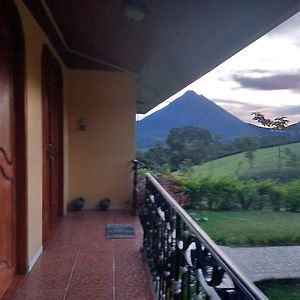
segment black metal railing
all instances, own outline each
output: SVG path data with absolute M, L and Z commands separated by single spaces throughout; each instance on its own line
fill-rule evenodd
M 133 166 L 132 164 L 133 178 L 133 187 L 132 196 L 131 207 L 131 211 L 133 215 L 136 215 L 138 208 L 139 204 L 137 200 L 138 188 L 138 170 L 146 167 L 145 166 L 142 162 L 141 162 L 135 159 L 136 160 L 132 160 Z
M 132 166 L 133 174 L 133 185 L 132 200 L 131 205 L 132 213 L 134 214 L 136 213 L 137 205 L 137 184 L 138 168 L 139 162 L 137 160 L 133 160 L 133 168 Z
M 146 176 L 146 189 L 144 205 L 140 213 L 141 220 L 144 231 L 144 235 L 143 250 L 153 277 L 153 282 L 157 299 L 245 299 L 268 299 L 239 269 L 227 256 L 199 226 L 192 218 L 164 189 L 152 175 L 148 173 Z

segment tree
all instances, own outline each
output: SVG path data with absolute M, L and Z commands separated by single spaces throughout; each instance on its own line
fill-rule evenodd
M 250 150 L 257 150 L 260 146 L 260 140 L 258 137 L 252 136 L 243 136 L 235 140 L 235 142 L 236 146 L 240 153 L 241 152 L 247 151 Z
M 157 171 L 161 171 L 165 169 L 167 163 L 168 165 L 169 161 L 169 156 L 168 149 L 164 147 L 164 145 L 160 142 L 162 141 L 157 140 L 152 147 L 148 150 L 144 152 L 138 150 L 136 156 L 138 160 L 145 164 L 146 167 Z
M 160 172 L 169 168 L 173 171 L 182 167 L 186 169 L 194 165 L 202 163 L 212 157 L 212 148 L 214 144 L 214 140 L 209 130 L 194 126 L 187 126 L 180 128 L 175 128 L 171 129 L 164 145 L 161 141 L 156 141 L 152 147 L 146 151 L 137 151 L 137 159 L 144 163 L 147 167 L 156 171 Z
M 237 140 L 236 139 L 236 144 L 239 150 L 243 152 L 245 152 L 245 156 L 248 160 L 251 168 L 252 169 L 254 165 L 255 155 L 255 150 L 257 150 L 259 148 L 260 142 L 258 138 L 256 137 L 242 136 L 242 137 Z
M 281 154 L 282 134 L 282 130 L 286 128 L 288 126 L 289 120 L 284 116 L 277 117 L 273 120 L 266 118 L 265 117 L 262 113 L 258 112 L 252 112 L 251 115 L 253 115 L 253 120 L 255 120 L 259 123 L 263 125 L 265 127 L 271 128 L 277 130 L 277 131 L 279 135 L 278 156 L 278 168 L 281 168 Z
M 240 160 L 237 165 L 235 172 L 236 177 L 239 178 L 240 175 L 240 171 L 243 165 L 243 160 Z
M 213 143 L 213 139 L 211 134 L 209 130 L 194 126 L 186 126 L 181 128 L 175 128 L 171 129 L 166 142 L 169 148 L 170 159 L 170 163 L 171 169 L 178 169 L 181 165 L 183 163 L 188 160 L 194 165 L 203 163 L 203 162 L 207 161 L 209 154 L 209 146 Z
M 254 150 L 250 150 L 252 149 L 249 150 L 245 152 L 245 156 L 248 160 L 250 165 L 250 168 L 253 169 L 254 165 L 255 157 Z
M 300 155 L 297 153 L 286 147 L 283 149 L 284 159 L 286 160 L 286 164 L 290 167 L 300 166 Z

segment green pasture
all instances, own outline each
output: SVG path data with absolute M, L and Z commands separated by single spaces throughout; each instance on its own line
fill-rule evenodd
M 285 182 L 295 178 L 300 177 L 300 162 L 297 161 L 293 166 L 289 166 L 287 161 L 284 157 L 284 148 L 288 148 L 299 156 L 300 152 L 300 143 L 295 143 L 281 146 L 282 152 L 281 151 L 282 160 L 280 170 L 278 167 L 278 147 L 274 147 L 256 150 L 254 153 L 255 158 L 252 168 L 248 159 L 246 158 L 244 153 L 233 155 L 212 161 L 199 166 L 193 167 L 189 172 L 192 177 L 207 176 L 211 176 L 215 178 L 219 178 L 229 176 L 243 179 L 254 178 L 261 179 L 272 178 L 277 179 L 275 178 L 283 179 Z
M 237 247 L 246 246 L 277 246 L 281 245 L 285 246 L 290 245 L 300 245 L 300 213 L 284 212 L 262 211 L 206 211 L 188 210 L 198 223 L 209 235 L 217 244 Z

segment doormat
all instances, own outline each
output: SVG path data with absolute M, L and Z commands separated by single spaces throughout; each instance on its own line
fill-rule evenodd
M 135 238 L 135 231 L 133 226 L 129 224 L 107 224 L 105 230 L 105 234 L 107 239 L 128 239 Z

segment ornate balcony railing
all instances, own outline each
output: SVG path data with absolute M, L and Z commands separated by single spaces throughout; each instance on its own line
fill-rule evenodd
M 137 184 L 138 168 L 139 162 L 137 160 L 133 160 L 132 162 L 133 164 L 132 168 L 133 172 L 133 185 L 132 200 L 131 205 L 132 213 L 135 214 L 137 207 Z
M 140 216 L 144 231 L 144 237 L 143 250 L 152 274 L 154 287 L 157 299 L 241 299 L 268 299 L 239 269 L 227 256 L 199 226 L 191 217 L 164 189 L 152 175 L 148 173 L 146 176 L 146 191 L 144 204 L 141 210 Z

